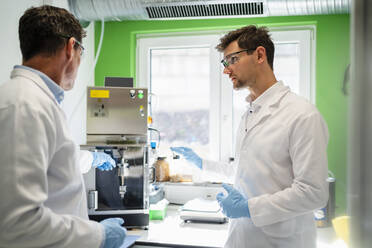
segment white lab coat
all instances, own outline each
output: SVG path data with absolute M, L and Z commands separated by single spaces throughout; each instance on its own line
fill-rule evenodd
M 231 219 L 228 238 L 225 247 L 232 248 L 244 247 L 249 248 L 272 248 L 276 247 L 285 248 L 316 248 L 316 232 L 314 218 L 312 211 L 325 206 L 328 198 L 328 185 L 326 181 L 328 169 L 326 151 L 329 137 L 327 127 L 322 117 L 315 107 L 304 99 L 290 92 L 289 88 L 285 86 L 281 82 L 277 82 L 253 102 L 242 118 L 237 135 L 235 171 L 230 165 L 208 161 L 203 161 L 203 169 L 229 174 L 234 171 L 235 176 L 234 185 L 248 200 L 251 218 Z
M 85 174 L 86 173 L 91 169 L 92 169 L 93 157 L 93 156 L 90 151 L 86 150 L 80 150 L 79 153 L 79 159 L 80 169 L 81 173 Z
M 65 115 L 49 89 L 38 75 L 28 70 L 18 68 L 12 71 L 11 80 L 0 86 L 0 169 L 1 173 L 0 188 L 0 247 L 100 247 L 104 236 L 102 224 L 88 220 L 85 192 L 82 175 L 80 171 L 78 157 L 78 147 L 73 141 L 67 126 Z

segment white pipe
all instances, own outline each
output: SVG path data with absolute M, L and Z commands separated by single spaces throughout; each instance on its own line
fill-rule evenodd
M 350 5 L 350 0 L 267 0 L 267 6 L 268 16 L 282 16 L 305 15 L 335 14 L 349 13 Z
M 101 30 L 99 43 L 96 54 L 94 62 L 94 65 L 92 69 L 93 73 L 92 74 L 93 76 L 94 70 L 95 68 L 99 57 L 103 41 L 104 33 L 104 29 L 105 23 L 104 19 L 101 19 Z
M 305 15 L 336 14 L 349 13 L 350 5 L 351 0 L 249 0 L 251 1 L 243 0 L 104 0 L 68 0 L 69 4 L 71 10 L 79 20 L 88 21 L 100 20 L 102 16 L 106 20 L 148 20 L 149 18 L 145 7 L 174 6 L 183 6 L 188 5 L 203 6 L 215 4 L 227 4 L 257 2 L 262 2 L 264 7 L 264 12 L 263 16 L 282 16 Z M 216 16 L 210 16 L 210 18 L 216 18 Z M 174 18 L 163 18 L 166 19 L 176 19 Z M 202 16 L 202 18 L 206 18 L 208 16 Z M 233 18 L 238 16 L 229 16 Z
M 106 1 L 98 0 L 68 0 L 69 4 L 71 10 L 74 14 L 79 20 L 88 21 L 94 21 L 99 20 L 102 18 L 107 21 L 118 20 L 141 20 L 148 19 L 146 10 L 142 6 L 141 1 L 137 0 L 104 0 Z

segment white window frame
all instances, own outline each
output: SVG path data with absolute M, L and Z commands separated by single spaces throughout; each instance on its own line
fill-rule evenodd
M 215 47 L 218 43 L 220 35 L 200 33 L 184 33 L 180 34 L 162 34 L 155 37 L 152 35 L 137 35 L 137 87 L 143 87 L 150 88 L 151 83 L 150 72 L 150 57 L 152 49 L 177 48 L 204 47 L 209 47 L 210 51 L 210 65 L 218 65 L 216 66 L 210 66 L 210 100 L 211 98 L 210 106 L 217 106 L 214 108 L 210 108 L 210 113 L 209 117 L 210 125 L 209 133 L 211 149 L 211 156 L 220 158 L 219 157 L 220 152 L 219 145 L 221 141 L 220 137 L 215 135 L 220 129 L 220 123 L 215 120 L 220 120 L 220 92 L 219 83 L 221 79 L 222 71 L 222 67 L 218 66 L 221 59 L 221 55 L 215 52 Z
M 210 118 L 210 139 L 211 151 L 215 152 L 212 156 L 224 162 L 228 162 L 231 157 L 234 157 L 234 148 L 235 136 L 233 129 L 232 102 L 233 104 L 232 84 L 227 76 L 223 74 L 223 67 L 219 65 L 223 55 L 216 50 L 215 46 L 219 43 L 219 39 L 229 31 L 222 30 L 220 31 L 207 32 L 175 33 L 151 34 L 143 34 L 137 35 L 137 64 L 136 69 L 137 83 L 137 87 L 144 87 L 149 88 L 150 82 L 150 59 L 151 49 L 177 48 L 198 47 L 210 47 L 210 97 L 211 101 Z M 270 28 L 271 37 L 275 43 L 299 42 L 300 56 L 300 78 L 299 93 L 315 105 L 315 25 L 309 25 L 307 26 L 277 27 Z M 225 131 L 230 129 L 231 132 Z
M 276 43 L 287 43 L 292 41 L 296 42 L 299 41 L 300 59 L 300 85 L 299 94 L 304 97 L 308 99 L 311 103 L 315 104 L 315 57 L 316 53 L 315 46 L 316 45 L 315 38 L 315 28 L 317 27 L 313 26 L 305 26 L 300 28 L 296 27 L 290 28 L 277 28 L 271 29 L 271 36 L 275 44 Z

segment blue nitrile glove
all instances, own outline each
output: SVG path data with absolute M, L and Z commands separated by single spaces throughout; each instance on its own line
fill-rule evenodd
M 216 198 L 218 202 L 221 207 L 223 212 L 227 217 L 232 218 L 237 218 L 246 217 L 250 218 L 250 214 L 248 206 L 248 200 L 238 191 L 231 186 L 230 186 L 226 184 L 222 184 L 223 188 L 227 191 L 228 195 L 226 196 L 221 192 L 217 194 Z
M 191 148 L 185 147 L 171 147 L 170 149 L 174 152 L 178 153 L 184 156 L 185 159 L 191 162 L 197 166 L 198 168 L 202 169 L 202 160 Z
M 121 218 L 110 218 L 104 220 L 100 222 L 104 227 L 105 235 L 105 240 L 104 240 L 102 248 L 116 248 L 121 247 L 123 243 L 126 236 L 126 229 L 120 225 L 124 224 L 124 220 Z
M 111 156 L 103 152 L 92 152 L 93 158 L 92 168 L 97 168 L 103 171 L 106 170 L 112 170 L 116 165 L 115 161 L 111 158 Z

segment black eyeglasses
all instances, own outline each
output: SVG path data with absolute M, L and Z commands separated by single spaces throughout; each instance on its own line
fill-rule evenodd
M 239 56 L 234 56 L 244 52 L 254 51 L 257 49 L 245 49 L 243 50 L 242 50 L 226 55 L 224 59 L 222 60 L 221 61 L 222 65 L 226 68 L 230 65 L 234 64 L 238 62 L 240 58 Z
M 85 49 L 81 43 L 81 42 L 78 41 L 75 37 L 71 36 L 64 35 L 62 34 L 58 34 L 59 36 L 67 39 L 74 38 L 75 41 L 77 45 L 81 48 L 80 53 L 81 56 L 85 55 L 84 54 Z

